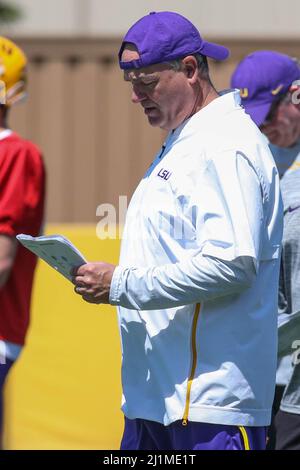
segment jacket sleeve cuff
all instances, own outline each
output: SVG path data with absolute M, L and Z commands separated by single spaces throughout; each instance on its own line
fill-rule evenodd
M 119 305 L 120 303 L 120 298 L 122 281 L 122 277 L 124 269 L 125 268 L 121 268 L 121 266 L 117 266 L 114 271 L 111 283 L 110 290 L 109 299 L 109 303 L 112 305 Z

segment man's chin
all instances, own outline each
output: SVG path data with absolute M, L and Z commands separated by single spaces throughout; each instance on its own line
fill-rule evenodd
M 157 117 L 151 116 L 147 116 L 149 124 L 154 127 L 161 127 L 162 123 L 161 119 Z

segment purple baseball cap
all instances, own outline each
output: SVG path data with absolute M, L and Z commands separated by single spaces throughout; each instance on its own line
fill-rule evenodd
M 121 69 L 142 68 L 154 64 L 161 63 L 185 57 L 187 55 L 199 53 L 217 60 L 225 60 L 229 55 L 229 51 L 226 47 L 212 43 L 203 40 L 195 26 L 186 18 L 174 12 L 152 12 L 139 20 L 129 29 L 124 38 L 119 53 L 119 63 Z M 122 62 L 121 57 L 126 43 L 131 43 L 135 45 L 140 57 L 139 59 L 127 62 Z
M 273 51 L 265 50 L 261 50 L 250 54 L 243 59 L 238 65 L 233 74 L 231 80 L 231 87 L 240 89 L 241 99 L 242 104 L 247 112 L 258 126 L 264 122 L 271 108 L 272 104 L 276 101 L 283 95 L 287 93 L 293 82 L 300 79 L 300 66 L 296 60 L 284 54 Z

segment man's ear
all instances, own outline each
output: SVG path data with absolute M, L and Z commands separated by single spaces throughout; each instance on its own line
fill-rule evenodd
M 193 56 L 188 56 L 183 59 L 182 58 L 183 70 L 185 74 L 186 74 L 187 78 L 193 81 L 196 81 L 196 79 L 198 76 L 198 66 L 196 58 Z

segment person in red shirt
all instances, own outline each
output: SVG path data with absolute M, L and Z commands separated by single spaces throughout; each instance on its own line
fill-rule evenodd
M 15 236 L 20 233 L 25 233 L 37 237 L 40 233 L 43 221 L 45 186 L 45 173 L 43 161 L 39 149 L 31 142 L 23 139 L 8 127 L 8 115 L 11 106 L 25 97 L 26 79 L 26 57 L 19 47 L 7 38 L 0 37 L 0 444 L 1 442 L 3 415 L 3 387 L 8 371 L 20 353 L 24 342 L 29 323 L 31 294 L 36 258 L 31 252 L 17 243 Z

